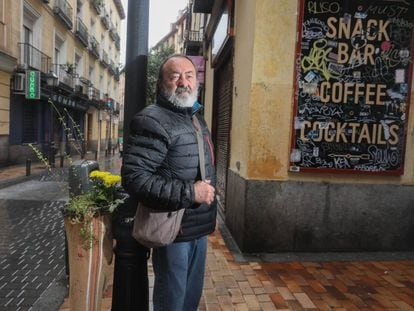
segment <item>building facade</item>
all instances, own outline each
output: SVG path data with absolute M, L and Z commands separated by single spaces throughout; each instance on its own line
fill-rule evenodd
M 225 221 L 240 248 L 246 252 L 320 251 L 373 251 L 414 250 L 414 156 L 414 116 L 407 112 L 414 102 L 412 83 L 414 4 L 406 1 L 395 3 L 351 0 L 326 2 L 322 1 L 290 0 L 275 1 L 269 0 L 246 1 L 230 0 L 210 1 L 194 0 L 194 11 L 211 15 L 205 27 L 204 54 L 206 59 L 205 116 L 211 127 L 215 145 L 217 173 L 217 191 Z
M 24 162 L 28 157 L 34 159 L 33 152 L 29 144 L 39 150 L 51 160 L 56 156 L 68 154 L 79 154 L 84 155 L 86 151 L 110 150 L 117 139 L 119 107 L 118 94 L 121 20 L 126 17 L 120 0 L 107 1 L 91 0 L 57 0 L 51 1 L 23 0 L 21 1 L 4 1 L 11 20 L 5 20 L 6 34 L 10 31 L 7 52 L 11 60 L 16 59 L 8 81 L 10 86 L 9 100 L 2 101 L 8 116 L 4 118 L 9 124 L 2 126 L 2 139 L 4 148 L 2 148 L 2 165 L 7 165 Z

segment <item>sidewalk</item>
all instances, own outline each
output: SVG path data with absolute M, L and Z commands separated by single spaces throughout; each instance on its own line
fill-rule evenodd
M 405 260 L 395 260 L 404 256 L 392 257 L 386 254 L 381 258 L 375 253 L 370 253 L 370 258 L 353 254 L 336 254 L 332 256 L 325 254 L 314 254 L 310 256 L 294 254 L 267 254 L 260 257 L 246 256 L 235 251 L 229 235 L 224 225 L 220 223 L 220 230 L 210 236 L 204 290 L 199 310 L 342 310 L 414 310 L 414 258 L 410 252 Z M 0 189 L 2 184 L 25 181 L 25 165 L 0 169 Z M 120 159 L 117 155 L 111 158 L 101 158 L 100 168 L 118 170 L 120 163 Z M 110 310 L 112 288 L 106 291 L 101 310 Z M 32 164 L 32 176 L 40 176 L 45 167 L 40 164 Z M 152 294 L 153 276 L 151 263 L 149 261 L 150 298 Z M 70 306 L 66 298 L 59 311 L 70 311 Z

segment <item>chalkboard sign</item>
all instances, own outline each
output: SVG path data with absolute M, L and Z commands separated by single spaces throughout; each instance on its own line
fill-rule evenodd
M 296 53 L 294 113 L 290 162 L 290 171 L 297 172 L 310 170 L 338 172 L 363 172 L 383 174 L 403 174 L 403 167 L 410 98 L 413 54 L 414 1 L 408 0 L 348 0 L 337 1 L 301 0 Z

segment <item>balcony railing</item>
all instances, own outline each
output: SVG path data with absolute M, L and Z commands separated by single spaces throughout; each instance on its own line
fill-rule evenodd
M 110 26 L 109 33 L 110 36 L 113 41 L 116 41 L 117 35 L 117 30 L 114 26 L 112 22 L 110 22 Z
M 89 91 L 90 81 L 83 77 L 78 77 L 80 78 L 75 78 L 75 93 L 82 96 L 87 97 L 89 96 Z
M 202 42 L 203 40 L 203 32 L 197 31 L 186 31 L 186 39 L 187 41 L 196 42 Z
M 94 7 L 98 15 L 100 15 L 102 10 L 102 0 L 92 0 L 93 7 Z
M 59 16 L 62 21 L 66 26 L 68 29 L 72 29 L 73 25 L 72 18 L 73 14 L 73 10 L 69 3 L 65 0 L 55 0 L 55 5 L 53 10 L 56 15 Z
M 75 34 L 76 36 L 85 47 L 89 46 L 88 45 L 88 31 L 86 25 L 81 21 L 80 17 L 77 17 L 76 22 L 76 30 Z
M 88 98 L 91 100 L 99 101 L 101 99 L 100 96 L 100 91 L 96 88 L 92 86 L 91 85 L 88 89 Z
M 75 76 L 73 73 L 67 72 L 67 69 L 65 65 L 59 64 L 53 64 L 53 71 L 58 77 L 58 79 L 59 83 L 63 83 L 64 84 L 72 89 L 74 88 L 75 82 Z
M 116 68 L 114 63 L 111 59 L 110 63 L 109 61 L 108 70 L 111 75 L 115 75 L 115 70 Z
M 101 18 L 101 20 L 106 29 L 109 30 L 111 25 L 111 21 L 109 15 L 104 8 Z
M 102 53 L 101 62 L 104 67 L 108 67 L 109 63 L 109 58 L 107 52 L 103 50 Z
M 99 44 L 95 37 L 93 36 L 89 36 L 89 51 L 94 55 L 98 60 L 100 56 L 99 49 Z
M 120 73 L 118 68 L 115 69 L 114 79 L 117 81 L 121 80 L 120 79 Z
M 49 73 L 51 66 L 51 58 L 33 46 L 27 43 L 18 43 L 20 52 L 19 66 L 25 69 L 36 69 L 44 73 Z

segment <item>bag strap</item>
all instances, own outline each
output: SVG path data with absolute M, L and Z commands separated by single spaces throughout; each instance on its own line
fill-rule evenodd
M 206 178 L 205 173 L 205 160 L 204 147 L 204 143 L 201 126 L 199 121 L 195 114 L 192 117 L 192 122 L 196 130 L 199 155 L 199 161 L 201 176 L 201 177 L 204 182 Z

